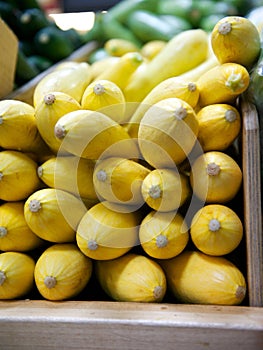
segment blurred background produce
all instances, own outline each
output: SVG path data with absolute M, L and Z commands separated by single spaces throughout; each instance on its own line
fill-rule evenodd
M 262 7 L 260 13 L 259 9 L 263 4 L 263 0 L 229 0 L 225 1 L 207 0 L 124 0 L 92 1 L 80 0 L 76 1 L 64 0 L 1 0 L 0 5 L 0 16 L 14 32 L 19 40 L 19 45 L 15 81 L 14 89 L 22 85 L 57 62 L 67 57 L 74 51 L 83 45 L 91 41 L 97 41 L 99 48 L 90 56 L 90 63 L 102 58 L 113 55 L 103 45 L 110 39 L 123 39 L 130 42 L 139 49 L 149 41 L 160 41 L 167 42 L 174 36 L 182 31 L 193 28 L 201 28 L 209 32 L 220 18 L 230 15 L 250 16 L 261 29 L 262 25 Z

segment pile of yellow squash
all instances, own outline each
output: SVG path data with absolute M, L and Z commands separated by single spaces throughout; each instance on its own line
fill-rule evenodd
M 160 302 L 165 299 L 169 289 L 174 302 L 233 305 L 241 304 L 246 298 L 246 279 L 242 269 L 231 261 L 230 254 L 238 248 L 243 238 L 243 223 L 233 204 L 239 195 L 242 183 L 242 173 L 238 157 L 229 151 L 240 135 L 241 119 L 236 103 L 237 98 L 249 87 L 249 71 L 260 53 L 260 39 L 258 30 L 249 20 L 242 17 L 225 17 L 218 22 L 210 35 L 200 29 L 187 30 L 177 35 L 148 58 L 141 52 L 125 51 L 117 57 L 112 57 L 93 64 L 71 62 L 63 63 L 39 82 L 34 91 L 33 103 L 16 100 L 0 100 L 0 300 L 26 297 L 35 290 L 44 298 L 50 300 L 71 299 L 88 289 L 93 274 L 103 290 L 112 300 L 142 302 Z

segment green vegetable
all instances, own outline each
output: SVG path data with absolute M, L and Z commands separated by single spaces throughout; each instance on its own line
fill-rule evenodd
M 0 16 L 6 23 L 14 32 L 15 34 L 19 33 L 18 18 L 21 12 L 12 5 L 3 1 L 0 1 Z
M 53 62 L 47 58 L 43 56 L 37 55 L 32 55 L 27 58 L 27 61 L 37 69 L 39 73 L 47 69 L 53 65 Z
M 89 56 L 88 63 L 92 64 L 93 63 L 104 58 L 109 57 L 109 55 L 107 51 L 106 52 L 105 48 L 101 47 L 92 52 Z
M 43 11 L 37 8 L 31 8 L 22 12 L 19 17 L 20 37 L 20 38 L 24 38 L 29 39 L 37 33 L 37 31 L 41 29 L 51 25 L 51 23 L 43 12 Z
M 260 56 L 257 62 L 250 73 L 250 83 L 247 91 L 246 94 L 250 101 L 255 104 L 256 107 L 262 120 L 262 125 L 263 123 L 263 46 L 261 50 Z
M 159 2 L 159 0 L 123 0 L 118 3 L 111 8 L 108 12 L 109 12 L 112 18 L 119 21 L 124 24 L 125 24 L 128 17 L 131 13 L 137 10 L 146 10 L 154 12 L 156 11 L 156 7 Z
M 42 29 L 37 32 L 34 38 L 34 42 L 37 53 L 46 57 L 52 61 L 56 62 L 69 56 L 74 50 L 73 43 L 69 40 L 65 40 L 65 34 L 59 29 L 55 27 L 50 26 Z
M 102 16 L 100 17 L 103 34 L 104 42 L 110 39 L 115 38 L 119 38 L 127 40 L 132 42 L 139 47 L 142 45 L 142 44 L 139 37 L 137 37 L 136 33 L 128 28 L 111 16 L 112 15 L 108 12 L 109 13 L 102 13 Z M 131 13 L 134 14 L 135 12 Z
M 159 15 L 143 10 L 139 10 L 132 12 L 129 16 L 127 20 L 127 25 L 130 29 L 142 42 L 146 42 L 152 40 L 161 40 L 168 41 L 178 33 L 178 28 L 171 24 L 162 20 Z
M 17 85 L 21 85 L 33 78 L 39 73 L 38 69 L 30 62 L 29 62 L 27 58 L 21 50 L 19 48 L 18 53 L 17 60 L 15 77 L 15 81 Z

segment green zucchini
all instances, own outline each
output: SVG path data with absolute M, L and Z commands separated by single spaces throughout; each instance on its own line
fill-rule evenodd
M 18 86 L 19 86 L 27 82 L 32 79 L 39 74 L 39 70 L 35 67 L 35 65 L 30 62 L 24 54 L 20 48 L 18 51 L 15 76 L 15 81 Z
M 36 50 L 37 54 L 42 55 L 54 62 L 56 62 L 67 57 L 74 51 L 74 47 L 71 41 L 65 39 L 65 35 L 62 30 L 52 26 L 48 26 L 39 30 L 36 34 L 34 38 L 34 43 Z
M 108 11 L 107 13 L 102 13 L 102 16 L 100 17 L 103 34 L 104 43 L 105 42 L 110 39 L 114 38 L 118 38 L 127 40 L 131 42 L 132 42 L 139 47 L 143 46 L 142 45 L 142 44 L 139 37 L 131 30 L 113 17 L 111 15 Z
M 119 2 L 115 5 L 108 11 L 112 17 L 116 20 L 120 21 L 121 23 L 125 24 L 128 17 L 131 13 L 137 10 L 146 10 L 154 12 L 156 11 L 157 4 L 159 3 L 159 0 L 124 0 Z
M 172 25 L 166 21 L 163 21 L 160 16 L 145 10 L 138 10 L 133 12 L 128 16 L 127 21 L 127 25 L 134 34 L 144 43 L 153 40 L 161 40 L 168 41 L 178 33 L 178 29 L 177 29 Z
M 82 34 L 82 40 L 86 43 L 93 41 L 103 42 L 104 40 L 104 35 L 102 25 L 102 21 L 103 13 L 99 12 L 98 11 L 95 15 L 93 27 L 88 31 L 87 32 Z
M 43 11 L 37 8 L 32 8 L 24 10 L 20 15 L 19 18 L 20 35 L 20 38 L 29 39 L 37 33 L 37 31 L 50 25 L 51 25 L 51 20 L 50 22 L 48 18 L 43 12 Z
M 259 58 L 257 62 L 250 73 L 250 83 L 247 91 L 246 94 L 251 102 L 254 103 L 257 109 L 262 120 L 262 127 L 263 125 L 263 48 L 262 46 L 261 51 Z

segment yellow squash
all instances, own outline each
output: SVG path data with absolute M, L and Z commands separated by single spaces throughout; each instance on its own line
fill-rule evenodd
M 126 253 L 138 243 L 138 233 L 139 217 L 137 212 L 132 210 L 131 206 L 122 206 L 115 204 L 114 208 L 106 202 L 102 202 L 91 207 L 83 217 L 78 225 L 76 237 L 78 248 L 87 256 L 96 260 L 108 260 L 116 258 Z
M 94 111 L 98 111 L 103 113 L 118 123 L 122 124 L 125 120 L 125 99 L 122 90 L 116 84 L 111 81 L 107 80 L 97 80 L 90 83 L 85 90 L 82 97 L 81 104 L 82 109 L 86 109 Z
M 183 100 L 178 98 L 166 98 L 152 105 L 145 113 L 140 123 L 138 133 L 138 143 L 142 155 L 149 164 L 156 168 L 174 167 L 174 163 L 177 164 L 181 163 L 188 155 L 194 146 L 196 142 L 199 127 L 195 112 L 189 104 Z
M 189 240 L 189 236 L 188 227 L 182 215 L 176 212 L 162 212 L 153 210 L 145 216 L 141 223 L 139 231 L 139 238 L 141 246 L 148 256 L 157 259 L 169 259 L 174 257 L 181 253 L 185 248 Z
M 92 261 L 87 257 L 81 253 L 75 244 L 55 244 L 46 249 L 37 260 L 35 268 L 34 277 L 37 289 L 44 298 L 48 300 L 63 300 L 71 298 L 79 294 L 87 285 L 90 279 L 92 271 Z
M 5 202 L 0 205 L 0 251 L 13 251 L 24 252 L 32 250 L 41 246 L 43 242 L 29 227 L 26 222 L 24 216 L 24 202 L 20 201 L 16 202 Z
M 194 29 L 192 30 L 187 30 L 180 33 L 170 40 L 158 54 L 146 65 L 146 69 L 134 73 L 124 90 L 125 98 L 127 102 L 141 102 L 152 89 L 162 81 L 171 77 L 177 76 L 197 66 L 201 63 L 206 60 L 208 53 L 208 36 L 206 32 L 201 29 Z
M 42 139 L 38 130 L 34 114 L 35 110 L 32 106 L 27 103 L 17 100 L 13 100 L 7 99 L 0 101 L 0 147 L 11 150 L 15 150 L 25 152 L 43 153 L 47 148 Z
M 49 188 L 44 188 L 33 193 L 26 201 L 24 207 L 24 211 L 25 219 L 28 225 L 35 234 L 46 241 L 57 243 L 63 243 L 72 242 L 75 240 L 76 230 L 78 224 L 83 216 L 86 212 L 86 208 L 82 201 L 77 198 L 73 195 L 65 191 Z
M 240 269 L 224 257 L 216 257 L 207 255 L 197 251 L 185 251 L 174 258 L 166 260 L 162 260 L 161 265 L 164 269 L 166 274 L 168 285 L 177 300 L 184 303 L 198 304 L 231 305 L 240 305 L 246 296 L 246 282 L 243 274 Z
M 16 151 L 6 150 L 0 151 L 0 199 L 7 201 L 18 201 L 26 199 L 30 195 L 36 190 L 40 187 L 40 181 L 37 174 L 37 163 L 24 153 Z
M 140 50 L 140 48 L 134 43 L 126 39 L 118 38 L 110 38 L 112 39 L 108 39 L 104 44 L 104 48 L 107 53 L 111 56 L 115 56 L 120 57 L 127 53 L 132 52 L 139 52 Z
M 218 60 L 214 54 L 212 56 L 212 54 L 208 56 L 207 59 L 195 67 L 184 73 L 180 75 L 179 74 L 179 78 L 183 79 L 183 80 L 195 82 L 205 73 L 209 70 L 221 64 L 219 62 Z
M 186 80 L 179 77 L 173 77 L 165 80 L 161 82 L 151 90 L 148 94 L 138 106 L 135 111 L 129 119 L 127 129 L 129 133 L 132 137 L 138 137 L 138 132 L 139 126 L 142 119 L 147 110 L 153 105 L 162 100 L 170 98 L 178 98 L 183 100 L 188 103 L 191 107 L 195 108 L 198 102 L 199 98 L 199 92 L 197 87 L 195 83 L 190 80 Z
M 240 189 L 242 181 L 242 172 L 237 162 L 231 157 L 223 152 L 215 151 L 211 151 L 203 154 L 196 159 L 192 165 L 190 177 L 190 184 L 196 196 L 207 203 L 226 203 L 235 197 Z
M 163 212 L 173 211 L 176 210 L 184 204 L 189 197 L 191 192 L 189 183 L 188 179 L 185 175 L 180 173 L 175 169 L 155 169 L 150 172 L 144 179 L 142 183 L 141 190 L 143 198 L 150 208 Z
M 141 255 L 128 253 L 121 257 L 108 261 L 96 261 L 95 266 L 96 275 L 100 284 L 106 293 L 114 300 L 126 302 L 161 302 L 166 292 L 166 277 L 161 267 L 156 262 L 149 258 Z
M 214 67 L 205 72 L 197 81 L 197 86 L 199 90 L 199 103 L 201 107 L 212 104 L 219 103 L 233 103 L 238 96 L 242 93 L 245 92 L 249 85 L 250 78 L 248 70 L 243 66 L 237 63 L 224 63 Z
M 104 159 L 97 163 L 94 171 L 93 180 L 94 186 L 97 193 L 102 199 L 119 204 L 130 205 L 143 205 L 144 201 L 141 192 L 141 186 L 144 179 L 150 172 L 150 170 L 141 164 L 133 160 L 122 158 L 111 157 L 111 158 Z
M 60 149 L 61 146 L 61 141 L 55 137 L 54 132 L 54 127 L 56 123 L 63 115 L 72 111 L 78 110 L 82 109 L 80 105 L 73 97 L 63 92 L 59 92 L 55 91 L 47 94 L 42 97 L 35 109 L 35 117 L 38 129 L 43 139 L 49 147 L 55 154 L 59 152 L 59 150 L 61 154 L 64 150 Z
M 201 251 L 209 255 L 218 256 L 228 254 L 237 248 L 243 236 L 243 226 L 241 221 L 237 214 L 231 209 L 224 205 L 216 204 L 211 204 L 205 206 L 197 211 L 192 220 L 190 228 L 190 232 L 191 238 L 195 246 Z
M 24 253 L 18 252 L 4 252 L 0 254 L 0 299 L 7 300 L 19 298 L 23 297 L 33 289 L 34 283 L 34 275 L 35 263 L 32 257 Z
M 38 167 L 38 175 L 41 180 L 49 187 L 58 189 L 66 191 L 76 195 L 84 199 L 88 199 L 96 201 L 97 197 L 94 187 L 93 180 L 93 173 L 95 166 L 95 161 L 88 159 L 81 158 L 73 156 L 63 156 L 61 157 L 53 157 L 49 159 L 43 163 Z
M 104 114 L 97 111 L 83 110 L 69 112 L 59 119 L 55 126 L 55 136 L 62 141 L 62 148 L 72 154 L 77 156 L 96 160 L 101 157 L 112 156 L 122 156 L 130 158 L 137 158 L 139 154 L 138 147 L 135 140 L 131 139 L 126 130 L 120 125 Z
M 234 106 L 227 104 L 221 103 L 223 104 L 214 104 L 206 106 L 200 109 L 197 114 L 197 118 L 199 123 L 199 127 L 198 140 L 204 152 L 216 150 L 217 151 L 224 151 L 232 144 L 239 134 L 241 129 L 241 117 L 239 111 Z
M 102 72 L 97 77 L 95 80 L 108 80 L 114 83 L 123 91 L 127 84 L 127 82 L 140 65 L 143 64 L 144 60 L 142 56 L 139 52 L 129 52 L 120 57 L 120 59 L 113 64 L 108 67 Z
M 167 43 L 166 41 L 160 40 L 151 40 L 147 42 L 141 47 L 140 52 L 144 58 L 148 60 L 152 60 L 165 46 Z
M 85 89 L 91 81 L 92 77 L 89 63 L 82 62 L 75 65 L 71 65 L 51 72 L 42 78 L 35 88 L 33 96 L 33 103 L 35 107 L 40 103 L 45 95 L 51 92 L 57 91 L 58 92 L 64 92 L 72 97 L 80 103 L 83 93 Z
M 254 23 L 246 17 L 236 16 L 227 16 L 219 20 L 216 24 L 211 33 L 211 44 L 214 52 L 220 63 L 229 63 L 227 62 L 237 63 L 249 68 L 255 63 L 259 55 L 261 48 L 259 31 Z
M 90 69 L 92 78 L 91 81 L 95 80 L 101 74 L 107 69 L 110 67 L 114 66 L 116 62 L 120 61 L 120 57 L 114 56 L 108 56 L 100 60 L 98 60 L 91 64 Z

